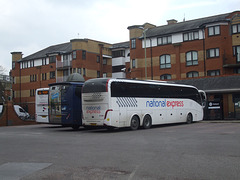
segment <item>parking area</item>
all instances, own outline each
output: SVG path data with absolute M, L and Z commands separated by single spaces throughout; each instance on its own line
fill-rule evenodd
M 120 129 L 109 131 L 102 129 L 97 129 L 87 130 L 81 127 L 78 131 L 74 131 L 70 128 L 45 124 L 39 125 L 0 127 L 0 179 L 20 179 L 24 180 L 37 179 L 145 179 L 240 179 L 240 123 L 211 123 L 202 122 L 190 124 L 181 124 L 154 126 L 153 128 L 145 130 L 143 129 L 132 131 L 128 129 Z

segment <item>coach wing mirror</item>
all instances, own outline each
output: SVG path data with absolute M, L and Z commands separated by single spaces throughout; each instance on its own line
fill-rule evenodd
M 201 97 L 202 101 L 202 107 L 205 108 L 207 99 L 206 97 L 206 93 L 202 90 L 199 90 L 199 93 Z

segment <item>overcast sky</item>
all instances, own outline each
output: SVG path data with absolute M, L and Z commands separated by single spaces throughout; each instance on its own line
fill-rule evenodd
M 141 25 L 147 22 L 157 26 L 166 25 L 166 20 L 175 19 L 179 22 L 183 21 L 185 15 L 185 21 L 199 18 L 226 13 L 238 10 L 240 11 L 239 0 L 151 0 L 0 0 L 0 64 L 7 69 L 7 75 L 11 67 L 11 52 L 21 51 L 24 57 L 50 46 L 68 42 L 72 39 L 77 38 L 87 38 L 110 43 L 124 42 L 129 40 L 129 34 L 127 27 L 133 25 Z

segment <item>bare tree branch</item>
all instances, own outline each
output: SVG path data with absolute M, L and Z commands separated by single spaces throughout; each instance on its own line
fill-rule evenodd
M 6 74 L 7 73 L 7 69 L 5 68 L 1 65 L 0 66 L 0 74 L 3 75 L 1 74 Z

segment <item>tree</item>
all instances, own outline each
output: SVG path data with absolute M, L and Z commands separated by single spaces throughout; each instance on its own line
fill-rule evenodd
M 4 83 L 1 79 L 3 79 L 3 77 L 0 78 L 0 104 L 1 104 L 5 101 L 5 97 L 4 93 L 5 89 Z M 2 75 L 6 74 L 7 71 L 6 68 L 4 68 L 1 64 L 0 66 L 0 75 Z
M 7 71 L 6 67 L 5 69 L 1 64 L 0 66 L 0 74 L 2 75 L 6 73 Z

